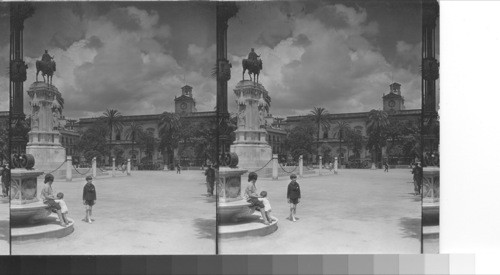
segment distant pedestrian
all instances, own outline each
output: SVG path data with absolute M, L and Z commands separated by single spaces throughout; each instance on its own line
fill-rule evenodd
M 387 162 L 388 161 L 384 162 L 384 172 L 388 172 L 389 170 L 389 166 Z
M 4 197 L 8 197 L 9 196 L 10 184 L 10 173 L 9 164 L 7 163 L 2 167 L 1 168 L 1 178 L 2 190 L 2 194 Z
M 86 211 L 86 216 L 84 220 L 85 221 L 89 223 L 92 223 L 93 219 L 92 218 L 92 209 L 94 204 L 95 206 L 96 196 L 96 190 L 94 185 L 92 182 L 93 179 L 92 176 L 87 176 L 86 179 L 87 182 L 83 189 L 83 204 L 85 205 Z
M 212 166 L 210 164 L 205 172 L 206 178 L 207 192 L 207 196 L 213 196 L 215 181 L 215 171 Z
M 297 220 L 295 214 L 296 216 L 296 210 L 297 204 L 298 204 L 301 197 L 301 194 L 300 187 L 297 181 L 296 182 L 297 177 L 295 174 L 291 174 L 290 177 L 291 181 L 288 186 L 287 192 L 287 196 L 288 202 L 290 206 L 290 214 L 289 218 L 290 220 L 295 222 Z
M 420 165 L 420 162 L 417 162 L 413 167 L 412 171 L 414 184 L 414 189 L 415 195 L 417 195 L 421 194 L 422 183 L 423 177 L 423 169 Z
M 177 174 L 180 174 L 181 172 L 181 167 L 179 163 L 178 162 L 176 166 L 177 172 Z

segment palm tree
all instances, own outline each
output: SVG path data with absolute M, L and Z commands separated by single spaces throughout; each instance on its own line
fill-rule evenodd
M 337 121 L 337 123 L 339 130 L 338 132 L 339 144 L 340 142 L 339 147 L 340 152 L 339 155 L 342 154 L 342 140 L 347 131 L 350 129 L 350 126 L 348 122 L 344 121 Z M 342 158 L 339 159 L 341 166 L 342 164 Z M 348 153 L 348 150 L 347 151 Z
M 368 139 L 367 146 L 372 152 L 372 160 L 375 162 L 379 161 L 380 156 L 382 147 L 386 145 L 386 130 L 389 124 L 388 115 L 387 113 L 381 110 L 371 110 L 368 116 L 367 127 L 367 131 Z M 373 152 L 376 152 L 374 157 Z
M 132 143 L 132 154 L 134 151 L 134 145 L 137 140 L 139 140 L 143 137 L 144 133 L 142 126 L 134 121 L 129 125 L 129 126 L 128 130 L 127 130 L 125 138 L 128 139 L 130 139 Z
M 327 110 L 321 107 L 314 107 L 314 108 L 309 115 L 311 116 L 313 120 L 316 125 L 317 131 L 317 146 L 316 150 L 317 154 L 317 161 L 319 161 L 319 147 L 320 129 L 323 128 L 325 132 L 329 129 L 330 125 L 330 120 L 328 117 L 329 114 Z
M 117 110 L 113 109 L 106 109 L 106 110 L 101 117 L 107 127 L 107 129 L 109 133 L 109 151 L 110 149 L 109 155 L 109 162 L 111 165 L 112 157 L 111 148 L 112 136 L 113 130 L 117 131 L 121 131 L 123 127 L 123 123 L 121 119 L 122 117 L 121 113 Z
M 177 146 L 178 136 L 178 131 L 180 127 L 180 119 L 179 115 L 175 114 L 175 113 L 163 112 L 160 116 L 158 125 L 160 142 L 159 147 L 160 150 L 166 149 L 168 156 L 169 156 L 168 163 L 173 163 L 173 149 Z

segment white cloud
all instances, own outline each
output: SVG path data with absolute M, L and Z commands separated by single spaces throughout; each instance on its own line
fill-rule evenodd
M 259 80 L 268 90 L 272 98 L 271 113 L 278 115 L 306 114 L 314 107 L 326 107 L 331 113 L 358 112 L 382 108 L 382 94 L 388 92 L 392 81 L 401 83 L 403 95 L 406 99 L 406 108 L 419 108 L 419 76 L 408 68 L 401 68 L 389 63 L 380 50 L 369 38 L 378 35 L 378 22 L 369 21 L 366 10 L 352 8 L 340 5 L 326 7 L 305 15 L 299 16 L 288 22 L 290 36 L 271 47 L 267 45 L 256 47 L 256 52 L 263 57 L 263 69 Z M 229 48 L 234 49 L 229 59 L 233 62 L 232 78 L 229 84 L 229 107 L 232 111 L 235 107 L 232 89 L 241 78 L 241 60 L 247 57 L 237 53 L 243 43 L 229 36 Z M 408 45 L 401 43 L 401 50 L 418 50 L 418 45 Z M 258 37 L 258 30 L 254 30 L 252 26 L 248 25 L 250 34 Z M 306 43 L 292 43 L 299 40 L 306 41 Z M 339 22 L 339 18 L 346 23 Z

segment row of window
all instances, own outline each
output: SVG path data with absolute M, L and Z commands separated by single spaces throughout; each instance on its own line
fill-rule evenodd
M 362 134 L 363 128 L 362 126 L 356 126 L 355 125 L 354 130 L 360 134 Z M 323 139 L 327 139 L 330 138 L 329 133 L 329 131 L 325 131 L 327 132 L 323 132 Z M 331 138 L 338 138 L 339 134 L 339 132 L 334 132 L 333 134 L 332 132 Z
M 67 137 L 62 136 L 61 139 L 61 143 L 64 144 L 72 145 L 76 143 L 75 140 L 77 138 Z
M 154 128 L 147 128 L 146 130 L 147 134 L 148 132 L 149 134 L 154 136 L 155 130 Z M 115 140 L 120 141 L 121 139 L 121 132 L 119 131 L 117 132 L 116 132 L 115 136 Z

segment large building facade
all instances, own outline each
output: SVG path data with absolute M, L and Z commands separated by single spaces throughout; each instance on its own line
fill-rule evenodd
M 168 164 L 172 162 L 179 162 L 185 166 L 193 165 L 198 166 L 206 164 L 207 157 L 195 153 L 197 140 L 179 140 L 170 157 L 165 150 L 159 150 L 159 130 L 161 114 L 153 114 L 149 115 L 142 115 L 122 116 L 121 120 L 124 126 L 121 130 L 113 129 L 111 144 L 113 156 L 120 155 L 121 159 L 131 158 L 135 164 L 146 161 L 147 151 L 144 145 L 137 142 L 133 142 L 130 137 L 130 125 L 134 123 L 140 125 L 144 131 L 149 133 L 155 138 L 155 147 L 148 161 L 160 164 Z M 372 159 L 372 153 L 367 146 L 367 127 L 369 112 L 358 112 L 356 113 L 332 113 L 327 115 L 330 127 L 320 129 L 318 152 L 323 158 L 325 163 L 332 162 L 336 156 L 342 165 L 346 164 L 353 159 L 362 161 Z M 280 162 L 296 162 L 291 155 L 292 148 L 287 148 L 285 143 L 288 135 L 296 127 L 304 123 L 313 124 L 310 116 L 290 116 L 282 119 L 274 118 L 269 114 L 266 118 L 267 141 L 272 148 L 272 154 L 277 154 Z M 174 98 L 175 112 L 180 118 L 181 124 L 187 127 L 203 128 L 208 131 L 216 127 L 216 112 L 197 112 L 196 105 L 191 86 L 185 85 L 181 90 L 181 95 Z M 382 96 L 382 110 L 386 112 L 391 120 L 410 121 L 419 124 L 421 109 L 406 110 L 404 103 L 404 98 L 401 94 L 401 85 L 393 82 L 389 87 L 389 93 Z M 62 136 L 61 141 L 68 154 L 76 157 L 82 162 L 82 152 L 77 152 L 75 146 L 81 133 L 96 123 L 101 118 L 82 118 L 77 121 L 67 120 L 61 132 Z M 346 125 L 361 136 L 361 146 L 354 148 L 346 140 L 345 133 L 341 130 L 341 125 Z M 387 159 L 390 154 L 385 146 L 382 151 L 382 158 Z M 306 161 L 313 162 L 316 158 L 316 154 L 311 154 Z M 405 164 L 411 161 L 398 159 L 398 163 Z M 104 162 L 109 163 L 106 155 Z M 317 143 L 315 134 L 314 143 Z
M 330 127 L 321 127 L 319 137 L 319 155 L 323 156 L 324 162 L 332 162 L 336 156 L 341 164 L 347 164 L 350 160 L 354 159 L 358 161 L 372 161 L 372 153 L 367 146 L 368 135 L 367 134 L 367 128 L 370 112 L 358 112 L 356 113 L 349 113 L 327 114 L 327 120 Z M 386 112 L 391 120 L 410 121 L 416 124 L 420 122 L 421 109 L 407 110 L 404 104 L 404 98 L 401 94 L 401 85 L 398 83 L 391 83 L 389 93 L 382 96 L 383 102 L 382 110 Z M 350 129 L 355 131 L 360 134 L 362 138 L 359 150 L 354 150 L 346 141 L 345 134 L 342 125 L 347 125 Z M 284 128 L 290 131 L 305 122 L 313 124 L 311 116 L 288 116 L 284 122 Z M 382 151 L 382 158 L 386 160 L 390 157 L 387 150 L 388 146 L 385 146 Z M 410 158 L 404 159 L 399 158 L 394 164 L 406 164 L 411 161 Z M 307 160 L 313 162 L 317 157 L 312 153 Z M 316 143 L 316 133 L 314 139 Z
M 130 158 L 134 164 L 138 164 L 146 162 L 157 164 L 158 167 L 179 162 L 184 166 L 201 165 L 205 164 L 207 156 L 200 156 L 193 147 L 196 141 L 190 140 L 180 140 L 173 151 L 169 154 L 166 150 L 160 150 L 160 121 L 162 114 L 152 114 L 148 115 L 125 115 L 119 118 L 123 125 L 122 129 L 112 129 L 111 138 L 111 155 L 116 158 L 123 159 Z M 187 127 L 209 131 L 216 127 L 216 112 L 197 112 L 195 99 L 193 98 L 191 86 L 186 85 L 180 89 L 182 90 L 181 95 L 174 99 L 175 109 L 174 113 L 180 117 L 181 132 Z M 82 133 L 98 122 L 101 118 L 81 118 L 77 122 L 72 124 L 73 130 L 68 131 L 68 123 L 66 123 L 66 130 L 62 130 L 63 138 L 63 146 L 69 149 L 73 141 L 74 133 Z M 147 133 L 155 140 L 152 143 L 153 149 L 147 149 L 145 144 L 138 140 L 132 141 L 130 133 L 130 128 L 133 123 L 141 126 L 143 132 Z M 77 156 L 79 162 L 86 161 L 80 152 L 73 151 Z M 109 163 L 108 156 L 104 156 L 103 163 Z

